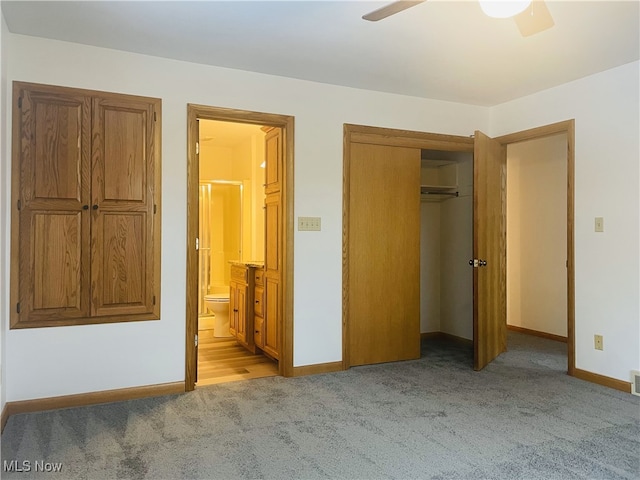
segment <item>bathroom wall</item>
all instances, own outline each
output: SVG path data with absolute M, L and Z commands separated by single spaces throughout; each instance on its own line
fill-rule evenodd
M 233 251 L 225 247 L 224 251 L 212 252 L 212 273 L 214 293 L 228 285 L 229 275 L 229 261 L 261 261 L 264 257 L 264 168 L 259 167 L 264 160 L 264 133 L 259 125 L 253 125 L 205 120 L 200 120 L 200 149 L 199 164 L 201 181 L 217 181 L 238 182 L 242 184 L 241 209 L 237 212 L 227 210 L 226 206 L 235 204 L 229 195 L 235 195 L 235 188 L 214 187 L 214 199 L 215 203 L 210 220 L 214 245 L 231 245 L 234 241 L 233 236 L 240 231 L 241 239 L 241 254 L 237 249 Z
M 200 144 L 199 166 L 200 180 L 234 180 L 232 169 L 233 161 L 234 157 L 233 148 L 226 146 L 217 145 L 210 141 L 201 141 Z

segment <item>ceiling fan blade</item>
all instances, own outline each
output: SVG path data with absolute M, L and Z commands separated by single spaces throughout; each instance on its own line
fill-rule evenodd
M 375 10 L 363 16 L 362 18 L 369 21 L 378 21 L 387 17 L 424 2 L 425 0 L 419 0 L 417 1 L 396 1 L 385 6 Z
M 529 6 L 522 12 L 514 17 L 516 23 L 523 37 L 527 37 L 551 28 L 554 24 L 554 21 L 550 13 L 546 4 L 543 0 L 533 0 Z

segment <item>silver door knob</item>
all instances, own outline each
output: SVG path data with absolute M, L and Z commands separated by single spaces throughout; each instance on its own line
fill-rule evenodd
M 478 259 L 472 259 L 470 260 L 469 261 L 469 265 L 475 268 L 476 268 L 488 265 L 486 264 L 488 263 L 484 260 Z

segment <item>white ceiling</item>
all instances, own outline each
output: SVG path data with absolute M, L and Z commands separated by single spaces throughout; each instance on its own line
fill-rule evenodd
M 431 0 L 376 23 L 361 20 L 362 15 L 390 2 L 354 1 L 177 1 L 100 2 L 96 1 L 2 1 L 2 9 L 10 32 L 74 42 L 200 63 L 366 89 L 480 105 L 494 105 L 639 59 L 639 1 L 546 1 L 556 24 L 552 29 L 527 38 L 521 37 L 513 19 L 492 19 L 485 16 L 476 1 Z

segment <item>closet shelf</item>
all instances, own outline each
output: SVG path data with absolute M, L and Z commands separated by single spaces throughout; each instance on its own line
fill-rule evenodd
M 422 195 L 434 195 L 453 196 L 457 197 L 459 194 L 457 186 L 437 185 L 421 185 L 420 190 Z

